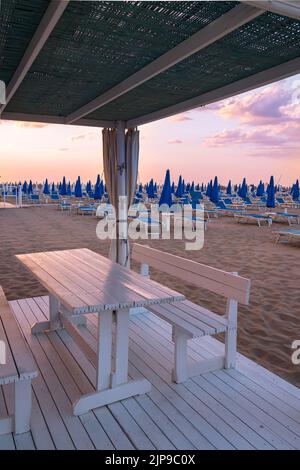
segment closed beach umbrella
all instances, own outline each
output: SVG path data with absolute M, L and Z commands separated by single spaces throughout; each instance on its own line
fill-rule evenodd
M 269 208 L 275 208 L 275 191 L 274 182 L 274 178 L 275 177 L 271 176 L 269 186 L 268 184 L 267 193 L 267 201 L 266 206 Z
M 97 181 L 94 190 L 94 199 L 97 200 L 101 200 L 103 193 L 103 185 L 102 180 L 101 182 L 99 177 L 99 182 L 97 178 Z
M 213 186 L 211 191 L 211 195 L 210 198 L 213 203 L 218 204 L 219 202 L 219 188 L 218 181 L 217 177 L 215 177 Z
M 67 195 L 70 196 L 72 195 L 71 184 L 69 181 L 67 188 Z
M 167 170 L 166 173 L 163 187 L 161 195 L 159 202 L 159 206 L 163 205 L 164 204 L 168 205 L 170 207 L 172 204 L 171 184 L 170 177 L 170 170 Z
M 232 194 L 231 181 L 232 180 L 229 180 L 226 192 L 229 196 L 230 195 Z
M 299 199 L 299 192 L 300 194 L 299 187 L 299 182 L 298 178 L 295 184 L 294 184 L 292 196 L 294 201 Z
M 60 189 L 60 194 L 64 196 L 67 195 L 67 190 L 66 179 L 64 175 L 63 179 Z
M 206 191 L 206 196 L 210 198 L 211 196 L 212 189 L 213 183 L 212 185 L 212 180 L 208 183 Z
M 22 191 L 23 193 L 27 193 L 28 187 L 27 181 L 24 181 L 23 188 L 22 186 Z
M 239 196 L 244 199 L 247 197 L 248 190 L 246 180 L 244 177 L 240 191 Z
M 179 198 L 180 197 L 182 197 L 184 191 L 183 188 L 182 176 L 180 174 L 179 178 L 176 191 L 175 196 Z
M 80 176 L 78 176 L 78 178 L 76 182 L 75 189 L 75 197 L 77 197 L 81 198 L 82 196 L 82 190 Z
M 30 180 L 27 190 L 28 195 L 29 194 L 32 194 L 33 193 L 33 189 L 32 180 Z
M 52 184 L 51 192 L 54 193 L 56 192 L 56 190 L 54 182 Z
M 43 194 L 47 195 L 50 194 L 49 183 L 48 184 L 48 180 L 47 178 L 44 185 Z
M 171 193 L 174 194 L 175 192 L 175 184 L 173 180 L 171 188 Z
M 152 177 L 148 186 L 147 192 L 148 198 L 153 199 L 155 197 L 154 190 L 154 182 Z

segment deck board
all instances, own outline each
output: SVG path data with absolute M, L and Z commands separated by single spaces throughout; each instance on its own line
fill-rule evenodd
M 39 377 L 33 381 L 33 411 L 31 432 L 16 436 L 10 435 L 0 436 L 0 449 L 119 449 L 279 449 L 300 448 L 300 390 L 242 355 L 238 357 L 237 369 L 217 371 L 188 380 L 184 385 L 171 383 L 173 348 L 170 325 L 146 311 L 131 316 L 130 329 L 129 373 L 132 378 L 143 375 L 152 383 L 152 391 L 146 395 L 130 398 L 90 412 L 79 417 L 72 416 L 71 404 L 81 394 L 91 391 L 96 378 L 95 369 L 65 330 L 32 336 L 30 332 L 31 323 L 47 319 L 49 297 L 38 297 L 9 302 L 39 368 Z M 211 337 L 193 340 L 189 349 L 191 362 L 222 353 L 224 345 Z M 97 321 L 96 315 L 88 315 L 88 326 L 81 331 L 91 345 L 96 343 Z M 0 410 L 7 412 L 12 408 L 12 393 L 8 385 L 0 388 Z

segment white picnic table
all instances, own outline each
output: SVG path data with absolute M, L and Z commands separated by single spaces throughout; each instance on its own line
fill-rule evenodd
M 96 377 L 95 392 L 83 395 L 73 404 L 73 412 L 77 415 L 84 413 L 94 408 L 106 405 L 132 396 L 150 391 L 151 383 L 145 379 L 129 380 L 128 375 L 129 322 L 129 312 L 131 308 L 140 307 L 146 307 L 152 304 L 170 303 L 185 300 L 184 296 L 162 285 L 116 263 L 88 249 L 84 248 L 69 250 L 17 255 L 18 259 L 34 274 L 39 281 L 49 291 L 49 320 L 34 324 L 30 330 L 33 334 L 65 328 L 96 368 Z M 85 314 L 98 313 L 97 348 L 93 348 L 86 340 L 82 329 L 86 322 Z

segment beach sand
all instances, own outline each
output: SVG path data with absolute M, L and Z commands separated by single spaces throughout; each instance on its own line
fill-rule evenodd
M 142 241 L 153 247 L 231 272 L 236 271 L 242 276 L 250 278 L 252 283 L 250 306 L 239 306 L 238 329 L 238 351 L 300 387 L 300 366 L 293 365 L 291 361 L 291 344 L 296 339 L 300 339 L 300 291 L 299 286 L 300 244 L 275 244 L 272 230 L 288 226 L 276 223 L 270 228 L 247 224 L 239 224 L 231 218 L 223 217 L 210 222 L 205 235 L 204 249 L 197 251 L 185 251 L 183 240 L 156 240 Z M 92 217 L 59 212 L 58 207 L 29 207 L 22 209 L 0 209 L 0 282 L 9 300 L 48 294 L 42 287 L 14 256 L 21 253 L 78 248 L 86 247 L 107 256 L 110 243 L 96 239 L 96 230 L 97 220 Z M 153 272 L 152 277 L 185 294 L 187 298 L 208 307 L 217 313 L 223 313 L 225 308 L 224 300 L 219 296 L 189 285 L 161 273 Z

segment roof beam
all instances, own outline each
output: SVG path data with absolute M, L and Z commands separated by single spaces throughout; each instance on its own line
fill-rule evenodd
M 102 107 L 108 103 L 123 95 L 183 60 L 208 46 L 263 13 L 263 11 L 252 6 L 240 4 L 218 18 L 187 39 L 120 83 L 69 115 L 66 120 L 67 123 L 71 123 L 85 116 Z
M 62 124 L 60 125 L 66 124 L 64 117 L 40 115 L 17 113 L 4 112 L 0 117 L 0 120 L 20 121 L 25 122 L 33 122 L 51 124 Z M 115 121 L 85 119 L 81 119 L 75 122 L 74 125 L 82 126 L 95 127 L 107 127 L 105 128 L 115 127 Z
M 261 9 L 265 11 L 270 11 L 274 13 L 292 18 L 300 21 L 300 6 L 299 2 L 286 1 L 280 0 L 259 0 L 245 1 L 241 0 L 246 4 L 254 6 Z
M 1 114 L 19 87 L 30 68 L 59 20 L 67 6 L 70 0 L 51 0 L 51 1 L 35 33 L 32 38 L 24 55 L 6 89 L 6 104 L 0 105 L 0 114 Z
M 219 101 L 231 97 L 269 84 L 296 74 L 300 72 L 300 57 L 250 76 L 219 88 L 182 102 L 152 113 L 132 119 L 127 122 L 127 128 L 134 127 L 165 118 Z

